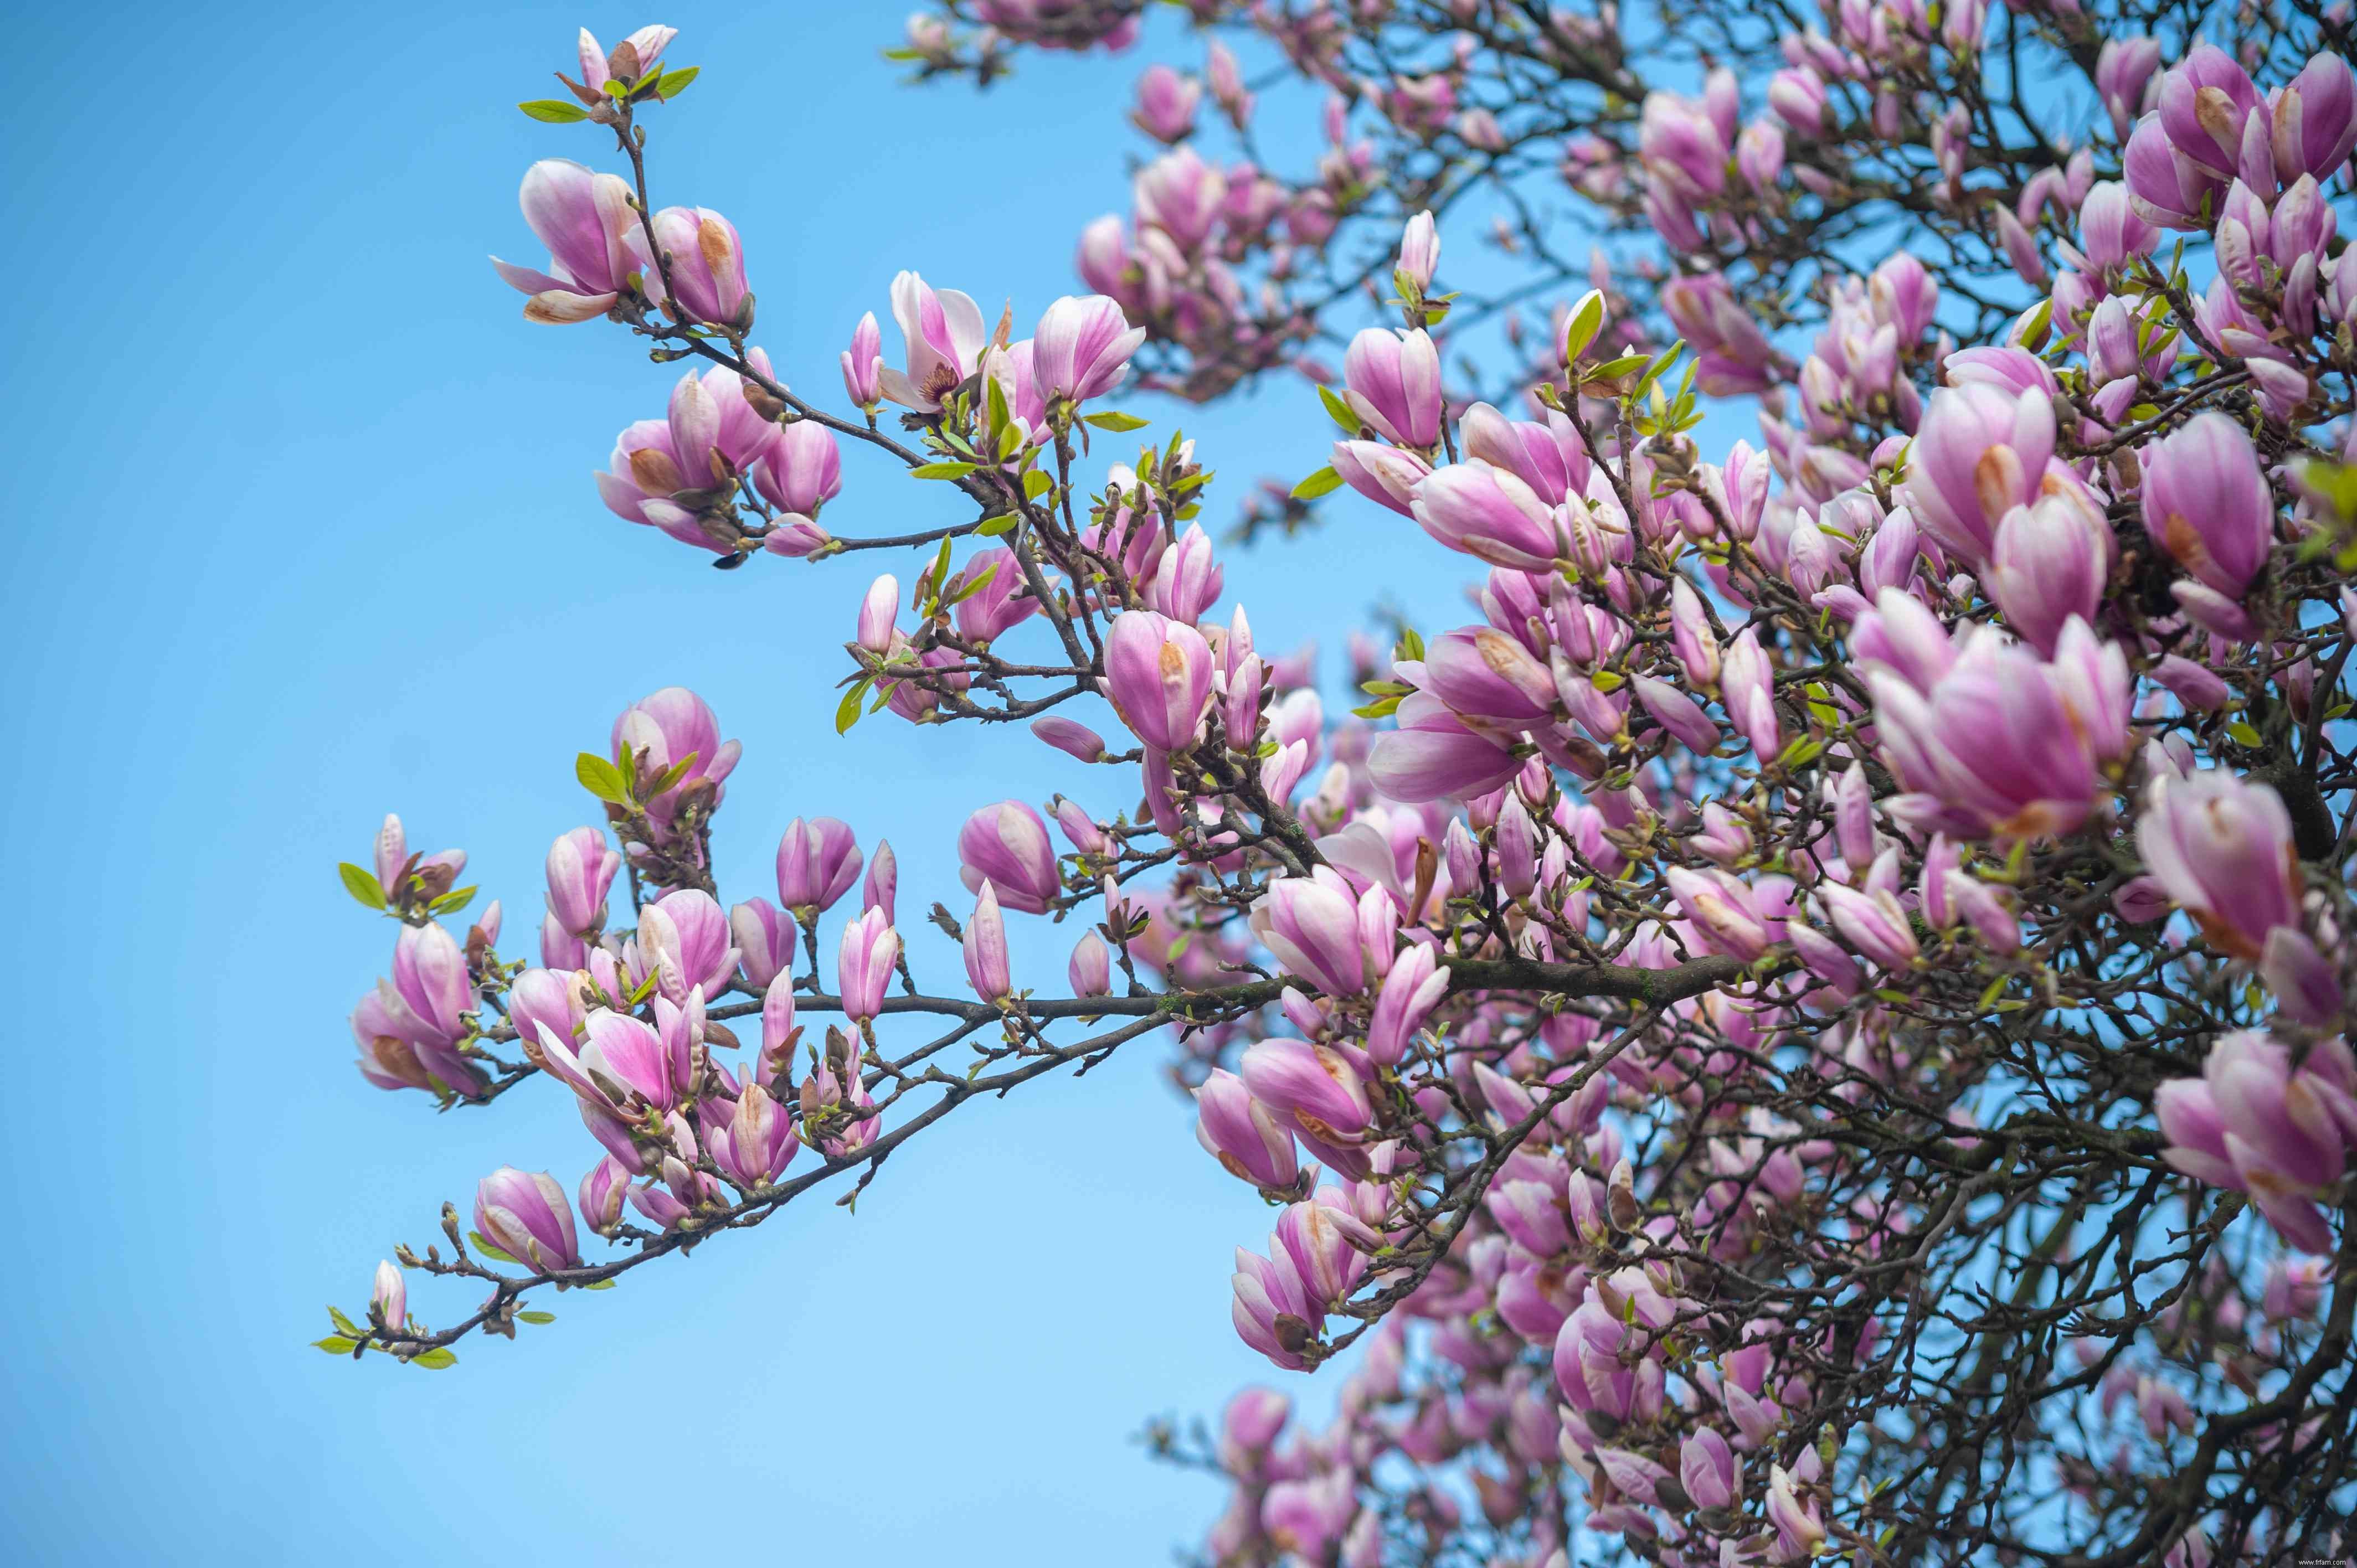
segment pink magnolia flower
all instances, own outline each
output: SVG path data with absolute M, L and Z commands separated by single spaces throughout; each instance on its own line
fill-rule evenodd
M 1552 570 L 1556 560 L 1569 558 L 1569 544 L 1551 506 L 1515 473 L 1476 460 L 1442 467 L 1414 486 L 1411 510 L 1417 522 L 1437 542 L 1495 565 L 1535 573 Z
M 1394 269 L 1411 280 L 1420 291 L 1429 291 L 1442 248 L 1432 212 L 1426 210 L 1413 216 L 1405 227 Z
M 902 946 L 899 936 L 881 909 L 869 909 L 846 925 L 839 952 L 839 988 L 845 1013 L 853 1021 L 865 1024 L 877 1016 Z
M 1075 997 L 1103 996 L 1111 993 L 1111 953 L 1103 940 L 1092 931 L 1084 933 L 1075 945 L 1068 963 L 1068 979 Z
M 1331 464 L 1338 475 L 1352 489 L 1373 501 L 1405 516 L 1413 516 L 1413 499 L 1416 485 L 1433 471 L 1428 464 L 1415 454 L 1375 441 L 1338 441 L 1332 448 Z
M 604 315 L 630 285 L 630 276 L 648 267 L 639 214 L 632 207 L 629 184 L 616 175 L 596 173 L 569 160 L 547 159 L 532 165 L 522 184 L 521 203 L 526 222 L 552 254 L 550 272 L 512 265 L 493 256 L 493 265 L 507 284 L 530 296 L 524 310 L 526 319 L 553 325 L 577 322 Z
M 691 993 L 716 995 L 729 984 L 742 954 L 732 942 L 729 918 L 711 896 L 695 887 L 673 891 L 642 908 L 633 944 L 636 972 L 655 976 L 659 993 L 679 1006 L 688 1006 Z
M 797 817 L 783 832 L 776 855 L 775 869 L 780 904 L 807 923 L 838 901 L 858 878 L 863 860 L 851 827 L 830 816 L 806 820 Z
M 1131 120 L 1148 135 L 1166 144 L 1176 144 L 1192 134 L 1203 87 L 1163 63 L 1151 64 L 1138 78 Z
M 1249 922 L 1255 935 L 1274 952 L 1287 973 L 1304 979 L 1329 995 L 1355 995 L 1366 988 L 1365 962 L 1359 935 L 1357 900 L 1340 874 L 1321 865 L 1308 877 L 1285 877 L 1275 880 L 1254 904 Z
M 2296 1069 L 2285 1047 L 2257 1031 L 2243 1031 L 2220 1037 L 2205 1060 L 2202 1079 L 2172 1079 L 2158 1086 L 2155 1110 L 2170 1146 L 2163 1154 L 2172 1166 L 2210 1184 L 2244 1192 L 2287 1241 L 2309 1253 L 2330 1254 L 2335 1241 L 2315 1201 L 2343 1173 L 2347 1150 L 2357 1138 L 2357 1067 L 2345 1045 L 2335 1039 L 2316 1047 Z
M 1013 991 L 1004 923 L 995 886 L 986 879 L 981 885 L 974 911 L 965 928 L 963 940 L 963 952 L 967 976 L 978 998 L 989 1003 L 1006 999 Z
M 1211 1154 L 1230 1174 L 1266 1189 L 1292 1189 L 1300 1179 L 1300 1167 L 1293 1136 L 1234 1074 L 1215 1068 L 1196 1092 L 1199 1113 L 1197 1139 L 1206 1152 Z
M 468 862 L 464 850 L 447 850 L 417 856 L 413 866 L 406 843 L 405 831 L 398 815 L 389 813 L 382 823 L 373 846 L 373 866 L 377 882 L 390 906 L 400 907 L 408 895 L 407 879 L 415 877 L 435 896 L 450 889 Z
M 1437 444 L 1443 405 L 1438 352 L 1426 333 L 1421 329 L 1403 333 L 1370 328 L 1354 336 L 1345 354 L 1346 401 L 1360 418 L 1394 444 L 1426 450 Z
M 752 466 L 750 476 L 757 490 L 776 509 L 807 521 L 817 516 L 825 502 L 838 495 L 842 486 L 840 451 L 834 434 L 813 420 L 798 420 L 775 431 L 775 437 Z
M 1116 617 L 1107 635 L 1104 657 L 1106 693 L 1125 723 L 1145 744 L 1162 753 L 1183 751 L 1194 746 L 1211 697 L 1212 661 L 1209 645 L 1195 628 L 1149 610 L 1132 610 Z
M 956 290 L 935 291 L 912 271 L 896 274 L 891 289 L 893 313 L 908 347 L 906 371 L 886 366 L 877 374 L 883 397 L 924 413 L 938 412 L 942 399 L 974 372 L 988 338 L 980 309 L 969 296 Z
M 549 913 L 566 932 L 582 937 L 593 934 L 603 927 L 610 886 L 621 865 L 621 855 L 610 848 L 604 831 L 584 825 L 556 838 L 544 862 Z
M 513 1259 L 541 1272 L 569 1270 L 582 1266 L 571 1208 L 562 1187 L 545 1173 L 530 1174 L 504 1165 L 479 1182 L 473 1214 L 475 1228 L 485 1240 Z
M 2235 957 L 2256 961 L 2274 929 L 2299 926 L 2301 878 L 2289 816 L 2273 788 L 2243 779 L 2228 770 L 2213 768 L 2181 777 L 2165 773 L 2151 780 L 2136 829 L 2136 844 L 2153 875 L 2173 901 L 2193 917 L 2214 945 Z
M 1966 836 L 2035 837 L 2068 832 L 2083 821 L 2104 782 L 2103 768 L 2127 750 L 2129 680 L 2125 656 L 2116 646 L 2100 643 L 2083 622 L 2073 618 L 2063 627 L 2050 664 L 1989 627 L 1975 630 L 1957 653 L 1932 622 L 1932 645 L 1943 657 L 1895 651 L 1893 657 L 1915 660 L 1906 667 L 1866 655 L 1880 753 L 1910 793 L 1888 802 L 1891 813 L 1920 827 Z M 1886 589 L 1878 601 L 1874 630 L 1878 649 L 1887 629 L 1931 619 L 1926 609 L 1897 590 Z
M 655 25 L 638 28 L 608 53 L 587 27 L 580 30 L 578 39 L 578 58 L 583 78 L 581 85 L 592 94 L 603 95 L 607 83 L 612 80 L 635 81 L 645 77 L 660 59 L 669 43 L 676 37 L 677 28 Z
M 2102 602 L 2115 552 L 2112 532 L 2102 511 L 2075 490 L 2061 490 L 2006 512 L 1997 527 L 1990 557 L 1982 576 L 2010 626 L 2040 652 L 2051 657 L 2063 627 L 2073 618 L 2092 623 Z
M 2143 517 L 2150 538 L 2198 580 L 2222 595 L 2239 599 L 2266 562 L 2274 535 L 2276 506 L 2249 437 L 2233 419 L 2217 411 L 2205 411 L 2143 451 Z
M 657 275 L 668 275 L 671 302 L 694 320 L 726 327 L 746 328 L 751 326 L 750 295 L 747 287 L 741 242 L 733 225 L 721 214 L 709 209 L 675 207 L 656 212 L 652 226 L 664 264 Z
M 883 400 L 881 382 L 883 369 L 880 331 L 873 312 L 866 312 L 854 330 L 850 345 L 841 355 L 841 367 L 847 398 L 864 410 L 871 410 Z
M 975 811 L 960 830 L 958 843 L 961 879 L 969 891 L 977 892 L 995 884 L 997 901 L 1011 908 L 1036 915 L 1045 914 L 1063 891 L 1057 856 L 1043 817 L 1026 801 L 1008 800 Z
M 1037 394 L 1043 400 L 1065 399 L 1076 403 L 1098 397 L 1118 386 L 1128 376 L 1128 360 L 1146 337 L 1146 328 L 1130 326 L 1118 302 L 1102 294 L 1062 297 L 1052 303 L 1039 319 L 1032 343 L 1032 377 Z
M 610 740 L 611 757 L 627 770 L 635 767 L 642 775 L 658 776 L 684 764 L 684 770 L 677 780 L 643 805 L 659 830 L 668 831 L 680 810 L 689 803 L 702 803 L 707 811 L 717 809 L 725 796 L 724 782 L 742 754 L 740 742 L 719 740 L 716 718 L 710 707 L 688 688 L 671 687 L 656 693 L 627 708 L 616 720 Z
M 1975 565 L 1988 558 L 1999 521 L 2015 507 L 2028 505 L 2042 492 L 2053 456 L 2055 435 L 2051 404 L 2043 395 L 2014 393 L 1978 381 L 1936 392 L 1928 405 L 1909 467 L 1905 493 L 1918 523 L 1944 547 Z
M 713 1117 L 704 1127 L 703 1142 L 715 1165 L 740 1187 L 752 1189 L 778 1181 L 802 1146 L 795 1123 L 777 1100 L 759 1083 L 747 1083 L 733 1104 L 724 1101 L 717 1103 L 728 1113 Z
M 1522 768 L 1522 759 L 1505 745 L 1463 724 L 1438 697 L 1420 691 L 1405 698 L 1397 711 L 1398 728 L 1377 736 L 1366 766 L 1380 791 L 1395 800 L 1413 802 L 1470 797 L 1499 787 Z

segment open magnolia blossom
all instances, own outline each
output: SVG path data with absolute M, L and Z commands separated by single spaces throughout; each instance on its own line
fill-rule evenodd
M 571 1097 L 585 1133 L 443 1207 L 443 1241 L 398 1251 L 325 1348 L 443 1367 L 459 1340 L 546 1320 L 535 1303 L 745 1232 L 813 1189 L 856 1197 L 891 1153 L 957 1111 L 1127 1047 L 1173 1051 L 1202 1147 L 1238 1184 L 1232 1328 L 1279 1371 L 1342 1380 L 1333 1423 L 1299 1430 L 1283 1392 L 1245 1391 L 1215 1429 L 1151 1428 L 1153 1447 L 1232 1488 L 1200 1556 L 1216 1565 L 1955 1563 L 2140 1566 L 2340 1559 L 2357 1491 L 2350 851 L 2357 822 L 2348 664 L 2357 632 L 2357 270 L 2340 238 L 2357 114 L 2342 9 L 1842 1 L 1810 17 L 1753 0 L 1623 22 L 1612 6 L 1188 3 L 1164 39 L 1137 0 L 961 0 L 909 24 L 916 74 L 998 79 L 1028 50 L 1181 49 L 1106 99 L 1149 139 L 1123 215 L 1081 234 L 1081 293 L 988 319 L 1004 279 L 897 276 L 847 336 L 840 403 L 756 346 L 759 263 L 721 213 L 651 198 L 647 122 L 693 81 L 657 27 L 607 52 L 584 34 L 577 98 L 523 106 L 584 141 L 524 175 L 522 208 L 549 267 L 499 266 L 534 322 L 584 324 L 686 371 L 596 476 L 605 507 L 737 569 L 885 551 L 892 573 L 776 586 L 833 604 L 845 628 L 839 722 L 1019 722 L 1100 782 L 1044 802 L 945 798 L 930 856 L 955 856 L 971 908 L 899 909 L 897 854 L 855 825 L 739 798 L 727 821 L 780 836 L 774 889 L 716 887 L 710 847 L 739 746 L 684 687 L 634 702 L 576 765 L 592 821 L 554 834 L 537 944 L 505 952 L 497 902 L 463 928 L 462 854 L 412 854 L 394 818 L 345 885 L 397 924 L 390 970 L 350 1018 L 368 1081 L 486 1112 L 511 1091 Z M 1308 653 L 1256 646 L 1200 454 L 1113 403 L 1133 389 L 1204 400 L 1256 382 L 1340 427 L 1304 436 L 1303 482 L 1249 496 L 1242 526 L 1364 531 L 1466 579 L 1469 621 L 1351 645 L 1364 706 L 1331 712 Z M 1255 113 L 1290 83 L 1323 100 L 1322 143 L 1293 174 L 1261 165 Z M 863 536 L 850 522 L 930 501 L 939 518 L 916 535 Z

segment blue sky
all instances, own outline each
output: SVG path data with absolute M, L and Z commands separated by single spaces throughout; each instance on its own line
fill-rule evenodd
M 357 1078 L 344 1017 L 390 957 L 392 929 L 350 904 L 333 873 L 397 809 L 421 849 L 462 845 L 525 953 L 549 839 L 589 817 L 570 766 L 627 702 L 671 682 L 697 687 L 747 747 L 718 834 L 724 895 L 764 892 L 778 832 L 793 814 L 838 814 L 899 849 L 904 912 L 955 894 L 953 832 L 974 806 L 1067 789 L 1107 814 L 1135 794 L 1014 734 L 914 730 L 882 717 L 837 740 L 831 688 L 869 564 L 712 573 L 692 553 L 607 514 L 588 480 L 624 423 L 659 414 L 671 380 L 607 327 L 530 328 L 484 256 L 538 263 L 514 190 L 534 156 L 598 157 L 600 134 L 523 120 L 585 21 L 611 41 L 645 14 L 448 6 L 242 8 L 233 23 L 196 8 L 46 9 L 17 19 L 5 188 L 31 233 L 4 391 L 14 456 L 1 478 L 16 565 L 0 583 L 14 760 L 5 773 L 10 903 L 20 911 L 16 1236 L 0 1320 L 9 1348 L 0 1553 L 13 1563 L 623 1560 L 688 1547 L 969 1564 L 1157 1562 L 1213 1517 L 1215 1488 L 1151 1466 L 1125 1439 L 1153 1412 L 1210 1411 L 1264 1369 L 1227 1326 L 1229 1248 L 1264 1240 L 1268 1216 L 1200 1153 L 1150 1045 L 1096 1074 L 965 1112 L 895 1159 L 854 1218 L 818 1201 L 599 1294 L 547 1301 L 560 1320 L 436 1374 L 319 1356 L 323 1302 L 360 1306 L 372 1264 L 501 1162 L 576 1178 L 594 1153 L 568 1109 L 542 1094 L 448 1117 Z M 879 57 L 899 9 L 798 3 L 667 7 L 701 82 L 654 124 L 657 199 L 720 207 L 744 232 L 769 349 L 791 381 L 833 399 L 836 350 L 901 266 L 1030 317 L 1071 284 L 1071 236 L 1126 199 L 1118 102 L 1139 62 L 1035 65 L 1009 90 L 903 89 Z M 1353 503 L 1320 535 L 1230 559 L 1228 583 L 1270 648 L 1320 635 L 1332 702 L 1343 632 L 1385 595 L 1435 625 L 1458 581 L 1404 521 Z M 1224 478 L 1220 514 L 1263 472 L 1295 478 L 1321 461 L 1323 418 L 1299 387 L 1183 421 Z M 886 533 L 939 522 L 931 495 L 854 455 L 831 526 Z M 1059 977 L 1072 932 L 1018 918 L 1013 941 L 1033 975 Z M 465 1294 L 421 1283 L 412 1302 L 430 1320 L 463 1311 Z M 957 961 L 939 943 L 920 961 L 952 986 Z

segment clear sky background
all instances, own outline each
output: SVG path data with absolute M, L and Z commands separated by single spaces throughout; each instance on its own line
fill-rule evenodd
M 567 1106 L 544 1093 L 447 1116 L 357 1077 L 345 1016 L 389 960 L 393 929 L 353 907 L 333 875 L 397 809 L 420 849 L 458 846 L 530 954 L 548 841 L 591 815 L 570 767 L 628 702 L 672 682 L 695 686 L 747 746 L 717 835 L 725 897 L 769 892 L 776 835 L 793 814 L 836 814 L 899 849 L 904 920 L 955 890 L 954 828 L 975 805 L 1066 789 L 1105 814 L 1135 801 L 1135 780 L 1071 765 L 1017 732 L 919 731 L 881 716 L 836 739 L 831 690 L 871 560 L 813 569 L 765 561 L 734 575 L 602 509 L 588 478 L 629 420 L 659 415 L 674 371 L 644 363 L 618 328 L 529 327 L 484 256 L 540 263 L 514 191 L 535 156 L 611 157 L 602 132 L 528 123 L 511 105 L 548 93 L 581 23 L 610 40 L 653 18 L 683 28 L 671 62 L 705 68 L 691 95 L 653 115 L 656 199 L 721 208 L 744 233 L 769 350 L 798 387 L 837 399 L 836 351 L 902 266 L 1031 318 L 1072 280 L 1071 239 L 1088 218 L 1127 206 L 1121 101 L 1142 59 L 1036 63 L 997 91 L 902 88 L 880 56 L 905 6 L 780 2 L 639 12 L 514 6 L 47 7 L 15 17 L 3 180 L 22 236 L 5 370 L 5 581 L 6 884 L 19 924 L 13 983 L 15 1232 L 0 1310 L 6 1396 L 0 1557 L 11 1563 L 640 1562 L 755 1551 L 765 1560 L 985 1565 L 1159 1562 L 1213 1518 L 1217 1487 L 1152 1466 L 1127 1439 L 1152 1413 L 1209 1412 L 1265 1369 L 1227 1326 L 1231 1247 L 1263 1244 L 1270 1216 L 1198 1150 L 1155 1044 L 1134 1045 L 1103 1072 L 966 1111 L 896 1157 L 854 1218 L 818 1200 L 599 1294 L 542 1301 L 560 1320 L 513 1343 L 471 1341 L 443 1374 L 319 1355 L 323 1302 L 361 1307 L 372 1265 L 501 1162 L 576 1180 L 595 1152 Z M 1443 627 L 1464 574 L 1396 518 L 1345 496 L 1326 532 L 1230 558 L 1228 585 L 1272 650 L 1319 635 L 1330 707 L 1340 693 L 1342 634 L 1383 596 Z M 1182 422 L 1220 472 L 1218 518 L 1264 473 L 1293 479 L 1320 463 L 1326 421 L 1299 384 Z M 854 453 L 830 525 L 891 533 L 947 520 L 926 491 Z M 1042 984 L 1059 977 L 1074 929 L 1012 917 L 1017 957 Z M 468 1293 L 420 1280 L 412 1305 L 431 1322 L 466 1311 Z M 962 972 L 938 938 L 919 957 L 947 989 Z

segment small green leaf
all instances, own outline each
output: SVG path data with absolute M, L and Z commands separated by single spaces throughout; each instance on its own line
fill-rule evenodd
M 576 756 L 576 778 L 593 796 L 610 804 L 626 805 L 630 803 L 630 793 L 624 776 L 615 764 L 597 754 L 583 752 Z
M 589 1283 L 580 1287 L 587 1290 L 600 1291 L 614 1288 L 619 1282 L 610 1278 Z
M 995 376 L 985 378 L 985 400 L 986 426 L 995 446 L 1012 417 L 1004 384 Z
M 411 1359 L 410 1364 L 430 1369 L 443 1369 L 457 1364 L 457 1358 L 446 1347 L 437 1347 Z
M 1636 395 L 1643 395 L 1662 374 L 1683 353 L 1686 341 L 1681 337 L 1653 360 L 1632 392 Z
M 1027 499 L 1035 500 L 1053 488 L 1053 480 L 1045 473 L 1036 468 L 1024 474 L 1023 489 Z
M 435 899 L 429 907 L 430 912 L 436 915 L 453 913 L 462 909 L 470 902 L 478 890 L 478 886 L 469 886 L 463 888 L 455 889 Z
M 358 1340 L 339 1336 L 330 1336 L 312 1342 L 315 1347 L 330 1355 L 349 1355 L 355 1347 Z
M 1318 469 L 1295 486 L 1290 493 L 1294 499 L 1307 500 L 1313 499 L 1329 493 L 1341 487 L 1343 479 L 1330 465 Z
M 1358 439 L 1364 425 L 1361 419 L 1344 399 L 1320 383 L 1317 388 L 1322 403 L 1329 414 L 1349 438 Z
M 1100 429 L 1114 433 L 1125 433 L 1143 428 L 1149 424 L 1151 421 L 1119 411 L 1104 411 L 1084 415 L 1084 423 Z
M 331 1320 L 339 1332 L 355 1339 L 361 1337 L 362 1332 L 339 1308 L 330 1305 L 327 1309 Z
M 371 910 L 382 911 L 388 908 L 384 891 L 373 874 L 351 863 L 339 863 L 339 873 L 343 886 L 355 900 Z
M 958 587 L 945 602 L 952 606 L 961 603 L 985 589 L 995 578 L 1001 564 L 994 562 L 979 574 Z
M 537 121 L 554 124 L 580 122 L 588 119 L 587 112 L 574 103 L 553 100 L 519 102 L 518 108 L 528 116 Z
M 479 1252 L 494 1261 L 510 1263 L 521 1263 L 520 1260 L 491 1243 L 479 1231 L 470 1230 L 468 1234 L 469 1240 Z
M 518 1320 L 535 1325 L 544 1325 L 555 1321 L 555 1316 L 550 1312 L 539 1310 L 520 1311 L 517 1316 Z
M 871 684 L 871 678 L 864 675 L 847 690 L 838 707 L 834 722 L 838 736 L 845 734 L 860 718 L 865 696 Z
M 665 100 L 673 99 L 686 89 L 700 75 L 700 67 L 687 67 L 662 74 L 654 84 L 656 94 Z
M 662 795 L 678 785 L 698 759 L 699 753 L 691 752 L 659 774 L 652 782 L 650 792 L 650 798 Z
M 974 463 L 954 461 L 935 461 L 917 466 L 909 470 L 910 476 L 921 479 L 955 480 L 977 471 L 979 465 Z
M 2246 722 L 2238 720 L 2226 725 L 2228 735 L 2239 744 L 2249 749 L 2260 749 L 2263 745 L 2262 738 L 2256 730 Z
M 1019 517 L 1013 513 L 998 513 L 984 519 L 977 524 L 975 532 L 984 537 L 999 537 L 1013 532 L 1020 521 Z
M 1591 289 L 1577 303 L 1571 313 L 1566 330 L 1564 358 L 1566 365 L 1576 363 L 1600 329 L 1604 320 L 1604 299 L 1600 291 Z

